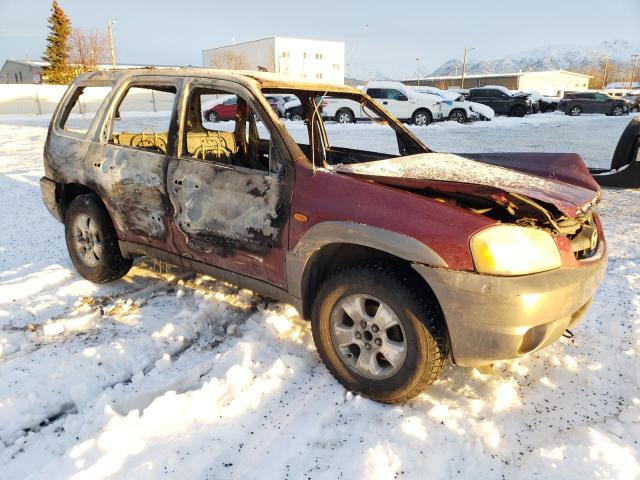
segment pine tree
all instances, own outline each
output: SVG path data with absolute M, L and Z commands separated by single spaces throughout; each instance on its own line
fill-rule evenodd
M 65 84 L 70 82 L 74 73 L 68 64 L 68 47 L 69 37 L 71 33 L 71 22 L 62 9 L 58 4 L 57 0 L 54 0 L 51 9 L 51 15 L 48 21 L 50 32 L 47 38 L 47 45 L 42 59 L 50 64 L 49 66 L 44 68 L 44 76 L 47 83 L 58 84 Z

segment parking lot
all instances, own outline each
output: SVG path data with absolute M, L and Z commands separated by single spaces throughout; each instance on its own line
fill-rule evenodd
M 38 181 L 42 174 L 42 149 L 48 126 L 48 117 L 0 116 L 0 338 L 0 477 L 21 478 L 33 474 L 50 478 L 157 478 L 165 474 L 202 478 L 255 478 L 258 471 L 269 471 L 277 478 L 469 478 L 635 478 L 640 468 L 640 370 L 640 192 L 636 190 L 605 191 L 600 210 L 607 235 L 610 255 L 607 275 L 584 322 L 575 331 L 574 340 L 563 339 L 546 349 L 518 360 L 499 364 L 495 375 L 451 366 L 433 387 L 408 404 L 389 407 L 346 392 L 320 364 L 308 326 L 290 306 L 271 302 L 211 278 L 142 259 L 123 280 L 96 286 L 77 275 L 66 252 L 63 227 L 49 215 L 41 203 Z M 525 151 L 580 152 L 588 166 L 608 167 L 616 142 L 631 117 L 569 116 L 557 112 L 466 124 L 447 122 L 411 128 L 433 150 L 461 152 Z M 376 149 L 378 124 L 329 124 L 329 137 L 349 146 Z M 302 122 L 286 122 L 291 133 L 304 129 Z

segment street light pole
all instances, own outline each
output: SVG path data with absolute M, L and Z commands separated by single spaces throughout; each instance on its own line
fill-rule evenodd
M 464 81 L 465 77 L 466 65 L 467 55 L 468 51 L 474 50 L 476 48 L 470 48 L 464 47 L 463 63 L 462 67 L 461 80 L 460 90 L 464 88 Z
M 417 86 L 420 86 L 420 58 L 418 57 L 416 58 L 417 64 Z
M 604 89 L 606 84 L 606 80 L 607 74 L 608 64 L 609 56 L 606 56 L 606 54 L 603 58 L 605 62 L 604 65 L 604 71 L 603 76 L 602 87 L 600 88 Z
M 110 48 L 111 58 L 112 64 L 112 68 L 116 69 L 116 60 L 114 44 L 113 39 L 113 35 L 112 28 L 113 24 L 116 24 L 116 21 L 109 21 L 107 25 L 108 29 L 108 33 Z
M 636 54 L 635 54 L 631 56 L 632 60 L 632 70 L 630 80 L 629 89 L 632 89 L 635 75 L 636 62 L 640 55 Z

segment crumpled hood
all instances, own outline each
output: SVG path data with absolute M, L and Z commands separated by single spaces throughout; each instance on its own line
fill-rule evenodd
M 383 184 L 413 189 L 428 188 L 438 191 L 471 195 L 482 197 L 494 197 L 496 193 L 513 193 L 553 205 L 566 216 L 574 217 L 591 209 L 600 198 L 599 188 L 589 188 L 589 183 L 579 179 L 573 183 L 568 175 L 559 175 L 561 179 L 544 177 L 524 172 L 527 168 L 526 162 L 535 161 L 536 155 L 542 158 L 554 158 L 554 154 L 510 154 L 510 158 L 503 162 L 508 163 L 509 168 L 493 164 L 506 154 L 500 154 L 493 158 L 491 154 L 477 155 L 485 158 L 481 161 L 455 154 L 430 152 L 421 154 L 363 163 L 332 166 L 333 171 L 361 177 Z M 586 168 L 577 155 L 558 154 L 560 158 L 566 158 L 575 171 L 576 159 Z M 522 169 L 518 164 L 518 157 L 522 157 Z

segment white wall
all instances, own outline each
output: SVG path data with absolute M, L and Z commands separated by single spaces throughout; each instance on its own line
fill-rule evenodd
M 266 39 L 232 45 L 203 51 L 203 66 L 211 68 L 216 66 L 215 58 L 221 58 L 227 52 L 243 57 L 246 61 L 249 70 L 258 70 L 258 66 L 266 67 L 269 71 L 290 76 L 292 79 L 335 84 L 344 84 L 345 54 L 344 43 L 340 42 L 314 40 L 284 37 L 273 37 Z
M 0 84 L 0 114 L 52 114 L 67 88 L 67 85 L 5 84 Z M 173 94 L 162 92 L 154 92 L 142 89 L 131 89 L 127 96 L 127 105 L 122 106 L 123 111 L 160 111 L 171 110 L 173 103 Z M 80 98 L 79 103 L 73 111 L 77 113 L 96 112 L 110 89 L 106 87 L 93 87 L 85 90 Z
M 520 78 L 519 85 L 519 89 L 523 91 L 537 91 L 544 95 L 552 96 L 556 96 L 559 92 L 588 90 L 589 78 L 568 72 L 558 71 L 549 71 L 547 72 L 525 72 Z
M 276 37 L 275 42 L 276 64 L 276 71 L 290 76 L 294 78 L 300 78 L 307 81 L 337 84 L 344 84 L 344 43 L 340 42 L 312 40 L 282 37 Z
M 203 51 L 203 66 L 210 68 L 222 68 L 216 64 L 216 59 L 223 58 L 225 53 L 230 53 L 240 56 L 246 60 L 248 70 L 258 70 L 259 66 L 267 68 L 271 72 L 275 71 L 275 67 L 274 60 L 275 56 L 274 49 L 275 42 L 273 37 L 265 39 L 237 44 Z

